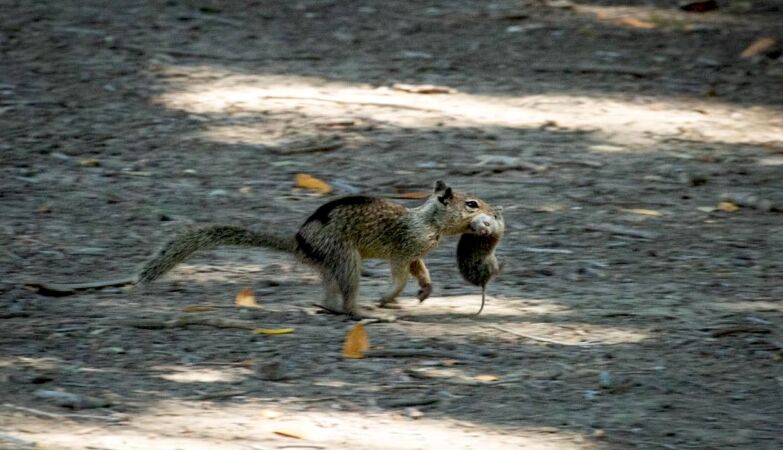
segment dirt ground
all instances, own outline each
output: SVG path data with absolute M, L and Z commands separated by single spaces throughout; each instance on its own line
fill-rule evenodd
M 742 60 L 741 52 L 760 36 L 782 37 L 783 9 L 778 1 L 719 1 L 720 11 L 701 14 L 677 11 L 673 1 L 376 1 L 4 1 L 0 25 L 0 448 L 93 449 L 413 449 L 417 448 L 642 449 L 778 449 L 783 447 L 783 305 L 783 183 L 783 61 L 763 54 Z M 341 358 L 343 339 L 355 322 L 317 312 L 321 291 L 315 272 L 269 250 L 224 248 L 200 253 L 145 290 L 113 287 L 54 297 L 27 285 L 33 282 L 71 283 L 130 275 L 162 242 L 190 223 L 228 223 L 291 233 L 316 206 L 334 197 L 358 192 L 384 196 L 427 189 L 439 178 L 503 207 L 509 230 L 497 251 L 505 270 L 489 287 L 489 304 L 478 318 L 478 290 L 462 282 L 454 262 L 456 239 L 451 239 L 426 258 L 435 282 L 434 296 L 420 305 L 410 282 L 397 322 L 366 325 L 374 356 L 353 361 Z M 291 334 L 270 336 L 248 330 L 195 325 L 150 330 L 144 323 L 179 318 L 242 320 L 260 328 L 294 328 Z M 387 284 L 388 268 L 370 260 L 362 280 L 362 303 L 376 302 Z M 308 173 L 331 183 L 336 192 L 324 196 L 293 186 L 296 173 Z M 83 407 L 73 411 L 42 397 L 59 390 L 82 396 Z M 237 291 L 250 287 L 260 308 L 231 308 Z M 393 87 L 397 84 L 448 86 L 451 93 L 416 93 Z M 200 312 L 182 311 L 200 303 L 228 306 Z

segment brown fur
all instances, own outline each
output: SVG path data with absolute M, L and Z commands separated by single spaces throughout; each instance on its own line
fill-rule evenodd
M 488 282 L 498 274 L 501 268 L 495 254 L 495 248 L 503 236 L 505 229 L 504 219 L 499 209 L 493 216 L 484 218 L 477 218 L 483 220 L 487 231 L 485 235 L 471 234 L 462 234 L 457 249 L 457 261 L 460 272 L 464 279 L 474 285 L 481 287 L 482 291 L 482 299 L 481 306 L 476 315 L 480 314 L 483 310 L 485 302 L 485 293 Z
M 293 238 L 231 226 L 213 226 L 198 228 L 184 233 L 165 245 L 158 255 L 144 265 L 139 278 L 140 283 L 149 282 L 159 277 L 196 251 L 221 245 L 238 245 L 266 247 L 296 254 L 302 260 L 318 268 L 322 276 L 325 293 L 325 306 L 331 310 L 360 315 L 357 303 L 361 267 L 363 259 L 383 259 L 390 262 L 393 281 L 391 289 L 380 300 L 381 307 L 393 303 L 404 287 L 411 273 L 417 278 L 420 286 L 418 297 L 422 301 L 431 294 L 431 282 L 428 270 L 421 258 L 438 246 L 442 236 L 485 231 L 474 220 L 481 215 L 494 214 L 494 210 L 488 204 L 465 193 L 455 191 L 439 180 L 433 194 L 419 207 L 411 208 L 380 198 L 357 196 L 340 198 L 322 205 L 307 219 Z

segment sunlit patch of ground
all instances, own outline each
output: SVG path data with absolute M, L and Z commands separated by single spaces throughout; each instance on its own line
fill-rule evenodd
M 180 383 L 234 383 L 242 381 L 251 371 L 241 368 L 228 368 L 214 369 L 199 367 L 175 366 L 161 366 L 151 368 L 160 372 L 159 378 Z
M 12 418 L 5 411 L 0 418 L 1 425 L 15 424 L 9 437 L 39 444 L 36 448 L 53 449 L 73 449 L 96 448 L 116 450 L 224 449 L 311 448 L 380 450 L 385 449 L 497 449 L 566 450 L 595 448 L 581 433 L 544 427 L 539 429 L 532 427 L 515 429 L 513 433 L 502 428 L 464 422 L 423 417 L 416 420 L 400 414 L 377 411 L 358 413 L 339 411 L 340 405 L 335 404 L 318 411 L 302 411 L 297 404 L 279 405 L 256 402 L 227 406 L 206 402 L 201 403 L 165 401 L 152 406 L 141 414 L 131 416 L 126 423 L 107 425 L 100 423 L 79 424 L 57 420 L 34 419 L 20 414 Z
M 0 357 L 0 367 L 17 368 L 30 368 L 44 370 L 50 370 L 58 368 L 62 362 L 58 358 L 42 357 Z
M 218 121 L 205 117 L 206 129 L 197 137 L 227 143 L 275 145 L 285 136 L 271 136 L 258 132 L 252 124 L 245 123 L 249 114 L 295 113 L 316 118 L 330 117 L 366 119 L 395 126 L 412 128 L 435 127 L 447 120 L 449 126 L 552 127 L 565 130 L 593 131 L 608 143 L 618 145 L 622 151 L 652 151 L 661 139 L 672 138 L 720 143 L 761 143 L 779 140 L 783 132 L 774 109 L 760 106 L 745 107 L 691 98 L 669 98 L 636 96 L 631 99 L 601 96 L 552 94 L 524 96 L 496 96 L 459 93 L 444 95 L 413 94 L 390 89 L 340 83 L 309 77 L 286 77 L 259 75 L 242 75 L 207 67 L 189 68 L 172 67 L 161 71 L 162 77 L 169 73 L 186 73 L 185 82 L 172 82 L 155 102 L 163 106 L 203 115 L 221 114 L 229 118 Z
M 632 327 L 599 325 L 570 320 L 561 324 L 556 318 L 568 316 L 574 312 L 570 308 L 552 303 L 490 298 L 481 315 L 475 316 L 480 304 L 480 296 L 474 295 L 434 297 L 417 306 L 412 302 L 405 302 L 403 316 L 406 321 L 404 326 L 415 330 L 415 334 L 421 336 L 460 336 L 469 335 L 474 336 L 491 335 L 493 339 L 497 339 L 498 331 L 510 341 L 523 341 L 527 344 L 544 343 L 554 343 L 567 346 L 594 345 L 608 345 L 640 342 L 652 337 L 650 333 L 642 329 Z M 432 323 L 455 322 L 451 327 L 432 327 Z M 551 322 L 541 320 L 550 317 L 555 320 Z

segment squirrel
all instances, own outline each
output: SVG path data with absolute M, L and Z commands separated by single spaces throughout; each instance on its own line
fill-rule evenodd
M 137 283 L 146 284 L 158 278 L 197 251 L 222 245 L 231 245 L 270 248 L 295 255 L 302 261 L 317 268 L 321 275 L 325 294 L 324 305 L 327 310 L 359 317 L 378 318 L 357 305 L 360 273 L 363 259 L 384 259 L 391 263 L 392 287 L 380 300 L 379 307 L 392 307 L 411 274 L 417 279 L 420 287 L 417 297 L 421 302 L 432 293 L 432 285 L 428 269 L 421 258 L 438 246 L 442 236 L 469 233 L 488 235 L 493 228 L 491 218 L 495 216 L 494 208 L 482 200 L 466 193 L 454 190 L 439 179 L 435 184 L 433 192 L 421 206 L 409 208 L 386 199 L 364 196 L 343 197 L 324 204 L 308 217 L 294 236 L 286 236 L 264 231 L 254 231 L 233 225 L 212 225 L 186 231 L 167 243 L 153 258 L 144 264 L 137 278 Z
M 494 251 L 505 231 L 505 223 L 502 214 L 502 207 L 495 208 L 495 213 L 491 220 L 487 221 L 488 225 L 482 234 L 463 234 L 460 238 L 457 248 L 457 259 L 459 271 L 465 280 L 474 285 L 481 287 L 481 307 L 474 315 L 480 315 L 485 305 L 485 293 L 488 282 L 498 274 L 503 266 L 498 261 Z

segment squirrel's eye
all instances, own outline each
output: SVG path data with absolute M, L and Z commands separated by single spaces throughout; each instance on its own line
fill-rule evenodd
M 473 200 L 469 200 L 465 202 L 466 207 L 473 209 L 475 209 L 479 207 L 479 203 Z

